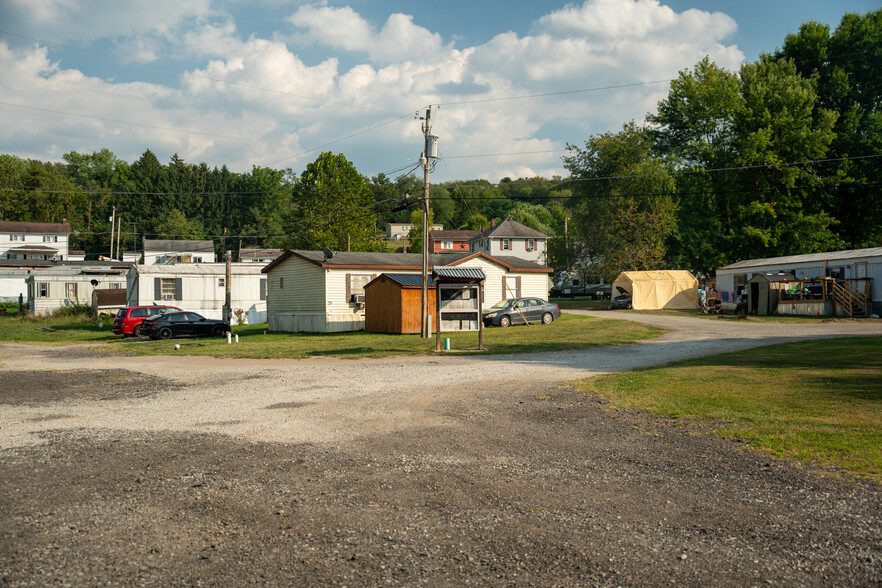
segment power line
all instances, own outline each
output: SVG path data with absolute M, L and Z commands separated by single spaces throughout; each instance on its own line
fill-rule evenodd
M 11 36 L 32 41 L 43 44 L 81 53 L 105 58 L 125 63 L 130 63 L 154 69 L 227 84 L 240 87 L 295 97 L 318 102 L 348 107 L 367 111 L 390 114 L 394 113 L 378 109 L 300 94 L 238 82 L 231 81 L 213 76 L 205 75 L 158 65 L 132 59 L 123 58 L 103 53 L 86 50 L 71 46 L 52 42 L 3 30 L 0 30 L 0 34 Z
M 494 102 L 519 100 L 573 94 L 584 93 L 643 86 L 662 83 L 671 83 L 674 79 L 666 79 L 653 81 L 614 85 L 600 87 L 552 92 L 493 98 L 480 99 L 461 101 L 443 103 L 437 104 L 440 106 L 446 106 Z
M 262 167 L 268 167 L 286 160 L 299 157 L 329 146 L 363 134 L 377 129 L 412 115 L 412 111 L 408 113 L 386 121 L 371 127 L 367 128 L 346 136 L 306 150 L 286 157 L 269 162 Z

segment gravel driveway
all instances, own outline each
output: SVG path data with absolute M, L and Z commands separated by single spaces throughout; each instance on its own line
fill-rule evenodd
M 591 314 L 646 322 L 672 330 L 656 341 L 586 351 L 508 356 L 449 356 L 363 360 L 221 360 L 183 356 L 111 357 L 84 347 L 54 348 L 8 344 L 0 348 L 0 585 L 86 584 L 207 585 L 272 584 L 404 584 L 643 585 L 675 582 L 696 585 L 878 585 L 882 580 L 882 510 L 878 486 L 749 453 L 730 441 L 698 435 L 636 413 L 606 412 L 596 399 L 576 393 L 565 382 L 600 373 L 656 364 L 680 358 L 806 338 L 882 334 L 882 321 L 778 324 L 604 312 Z

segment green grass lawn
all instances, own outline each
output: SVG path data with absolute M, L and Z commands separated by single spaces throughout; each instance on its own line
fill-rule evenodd
M 748 441 L 752 447 L 776 456 L 836 466 L 849 472 L 882 482 L 882 337 L 830 339 L 779 345 L 674 363 L 664 367 L 610 375 L 582 381 L 576 384 L 584 392 L 598 394 L 614 407 L 645 409 L 665 418 L 690 419 L 714 424 L 714 434 Z
M 111 333 L 109 322 L 100 330 L 96 322 L 86 318 L 21 319 L 14 317 L 0 317 L 0 340 L 45 344 L 107 343 L 105 350 L 142 354 L 174 354 L 174 343 L 181 346 L 179 353 L 225 357 L 258 358 L 298 358 L 314 356 L 333 356 L 350 358 L 433 353 L 436 338 L 423 339 L 416 335 L 395 335 L 368 333 L 362 331 L 332 334 L 284 333 L 265 333 L 266 324 L 234 326 L 232 331 L 239 336 L 239 344 L 228 345 L 225 338 L 179 339 L 168 341 L 155 341 L 144 339 L 126 339 Z M 625 344 L 661 335 L 663 330 L 641 324 L 569 315 L 564 315 L 550 325 L 515 326 L 507 328 L 496 327 L 484 329 L 484 346 L 487 353 L 496 354 L 563 350 Z M 477 348 L 477 332 L 443 334 L 451 339 L 451 350 L 460 351 Z

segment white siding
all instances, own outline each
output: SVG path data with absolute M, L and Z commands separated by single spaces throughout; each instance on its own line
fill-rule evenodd
M 130 270 L 127 283 L 127 303 L 131 306 L 137 305 L 166 304 L 202 314 L 208 318 L 221 318 L 226 297 L 226 289 L 220 280 L 226 280 L 226 264 L 193 264 L 192 268 L 182 265 L 165 267 L 161 266 L 141 266 Z M 242 309 L 247 313 L 249 323 L 266 322 L 266 302 L 260 300 L 260 281 L 266 278 L 257 267 L 236 264 L 232 265 L 231 289 L 231 310 Z M 155 297 L 155 279 L 181 279 L 181 297 L 171 300 L 160 300 Z

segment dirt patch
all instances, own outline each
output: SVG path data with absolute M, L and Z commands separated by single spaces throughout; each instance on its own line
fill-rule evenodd
M 148 397 L 162 390 L 174 389 L 176 385 L 158 377 L 119 370 L 0 371 L 0 404 L 13 405 L 39 405 L 58 402 L 64 400 L 82 400 L 89 401 L 112 400 Z
M 726 440 L 679 433 L 637 413 L 608 413 L 595 398 L 552 386 L 508 395 L 479 390 L 456 402 L 448 398 L 425 409 L 443 416 L 450 426 L 413 428 L 390 434 L 368 434 L 344 445 L 252 443 L 214 434 L 46 432 L 47 444 L 0 451 L 0 576 L 6 585 L 125 582 L 155 585 L 236 585 L 255 584 L 416 585 L 655 585 L 675 582 L 690 585 L 877 585 L 882 579 L 882 517 L 879 487 L 860 481 L 822 477 L 789 464 L 739 450 Z

